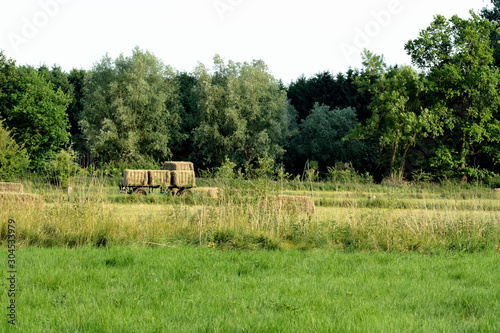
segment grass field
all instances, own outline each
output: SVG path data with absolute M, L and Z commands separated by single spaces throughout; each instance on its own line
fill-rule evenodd
M 200 186 L 218 186 L 225 193 L 217 198 L 196 194 L 177 197 L 157 195 L 139 196 L 122 194 L 102 180 L 84 179 L 75 184 L 72 195 L 44 183 L 24 182 L 25 192 L 40 194 L 44 200 L 31 202 L 0 201 L 0 238 L 7 258 L 8 218 L 16 222 L 18 330 L 25 332 L 193 332 L 273 331 L 416 332 L 500 332 L 500 193 L 478 185 L 384 185 L 251 181 L 198 180 Z M 274 205 L 273 197 L 280 194 L 309 196 L 317 205 L 315 214 Z M 0 271 L 0 278 L 5 281 L 6 268 Z M 2 304 L 7 305 L 6 293 L 2 293 Z
M 447 253 L 436 255 L 424 255 L 416 253 L 346 253 L 322 250 L 252 251 L 230 250 L 223 251 L 206 247 L 182 246 L 169 248 L 161 247 L 112 246 L 103 248 L 85 247 L 72 249 L 60 248 L 25 248 L 18 251 L 18 331 L 27 332 L 498 332 L 500 328 L 500 259 L 497 253 L 485 252 L 478 254 Z M 8 329 L 4 320 L 2 332 Z M 0 278 L 6 279 L 3 271 Z

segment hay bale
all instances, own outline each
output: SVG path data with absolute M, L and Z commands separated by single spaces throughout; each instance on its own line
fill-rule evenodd
M 23 185 L 19 183 L 5 182 L 0 182 L 0 192 L 20 193 L 23 193 Z
M 192 162 L 169 161 L 168 161 L 165 161 L 162 168 L 163 170 L 176 171 L 194 171 L 194 167 Z
M 148 170 L 135 170 L 126 169 L 124 172 L 123 186 L 144 186 L 148 185 Z
M 17 202 L 26 203 L 43 204 L 45 203 L 41 195 L 36 194 L 20 193 L 4 192 L 0 192 L 0 200 L 6 202 Z
M 166 187 L 170 186 L 171 182 L 171 176 L 170 171 L 166 170 L 148 170 L 148 181 L 150 186 L 156 186 L 160 185 L 161 186 Z
M 309 197 L 305 196 L 278 195 L 276 196 L 268 197 L 268 207 L 271 207 L 292 213 L 300 213 L 313 214 L 315 211 L 315 205 L 313 199 Z
M 171 184 L 178 187 L 194 187 L 196 184 L 194 171 L 171 171 Z
M 222 189 L 215 187 L 199 187 L 201 188 L 197 188 L 193 189 L 193 192 L 201 195 L 206 196 L 213 198 L 218 198 L 219 194 L 222 195 L 223 193 Z

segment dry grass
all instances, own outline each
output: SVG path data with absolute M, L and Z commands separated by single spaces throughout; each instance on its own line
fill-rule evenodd
M 16 219 L 20 244 L 74 246 L 89 244 L 100 246 L 110 243 L 126 244 L 151 242 L 161 244 L 170 244 L 178 242 L 203 245 L 251 248 L 256 246 L 277 247 L 323 247 L 375 251 L 411 251 L 432 252 L 438 250 L 453 250 L 473 252 L 487 249 L 500 250 L 500 211 L 487 209 L 496 202 L 488 196 L 488 205 L 483 204 L 482 199 L 475 199 L 478 203 L 467 210 L 442 207 L 438 209 L 413 208 L 403 209 L 368 207 L 359 204 L 346 207 L 332 207 L 316 206 L 316 214 L 311 214 L 311 198 L 322 198 L 322 192 L 309 193 L 307 200 L 297 199 L 298 196 L 284 196 L 275 190 L 265 189 L 246 190 L 235 187 L 223 187 L 216 199 L 207 195 L 197 195 L 199 188 L 193 194 L 178 198 L 158 195 L 159 200 L 137 202 L 136 197 L 124 194 L 119 196 L 129 203 L 111 204 L 109 197 L 118 190 L 105 188 L 100 184 L 88 185 L 82 184 L 76 187 L 71 197 L 61 191 L 43 190 L 38 191 L 49 203 L 45 205 L 38 200 L 0 200 L 2 241 L 6 241 L 5 232 L 8 218 Z M 357 201 L 365 201 L 366 197 L 359 195 Z M 306 194 L 289 190 L 289 194 Z M 424 193 L 425 197 L 434 197 L 432 193 Z M 27 186 L 36 193 L 37 188 Z M 456 200 L 455 208 L 459 206 L 460 201 Z M 400 193 L 402 200 L 407 194 Z
M 269 196 L 263 201 L 263 205 L 266 209 L 282 211 L 294 214 L 299 213 L 314 214 L 315 210 L 315 206 L 314 202 L 312 198 L 308 196 L 280 195 L 274 196 Z

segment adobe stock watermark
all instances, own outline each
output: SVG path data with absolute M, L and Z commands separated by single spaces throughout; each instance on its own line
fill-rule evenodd
M 214 0 L 212 4 L 221 21 L 224 21 L 227 13 L 233 11 L 239 6 L 243 3 L 243 0 Z
M 20 31 L 8 33 L 7 38 L 16 52 L 19 52 L 21 46 L 27 43 L 38 35 L 41 30 L 49 24 L 50 20 L 58 14 L 62 5 L 68 4 L 71 0 L 41 0 L 38 2 L 39 8 L 31 17 L 23 17 L 21 20 L 21 26 Z
M 400 0 L 389 0 L 385 8 L 373 11 L 370 14 L 372 19 L 365 24 L 363 28 L 356 27 L 354 30 L 356 32 L 352 43 L 341 43 L 340 47 L 342 52 L 347 60 L 351 60 L 353 56 L 359 56 L 365 48 L 368 48 L 373 39 L 380 35 L 381 32 L 391 24 L 393 17 L 399 14 L 404 10 Z

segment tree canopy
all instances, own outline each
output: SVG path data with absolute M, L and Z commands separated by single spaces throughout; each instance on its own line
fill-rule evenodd
M 84 157 L 85 163 L 116 170 L 126 166 L 149 167 L 167 159 L 190 160 L 200 169 L 230 165 L 251 170 L 258 165 L 283 165 L 287 172 L 302 174 L 306 161 L 314 161 L 315 168 L 323 175 L 329 167 L 350 164 L 359 172 L 369 172 L 377 181 L 385 177 L 400 181 L 412 178 L 415 173 L 423 172 L 435 178 L 479 179 L 500 171 L 500 49 L 499 42 L 500 0 L 492 0 L 493 7 L 485 8 L 477 14 L 472 11 L 468 18 L 438 16 L 416 38 L 407 42 L 404 47 L 417 69 L 404 65 L 387 65 L 384 56 L 364 50 L 363 67 L 340 73 L 322 71 L 310 77 L 301 76 L 287 86 L 273 76 L 271 71 L 263 61 L 235 62 L 216 55 L 210 67 L 200 63 L 190 72 L 177 72 L 150 52 L 136 47 L 130 56 L 121 55 L 115 59 L 105 56 L 90 69 L 76 69 L 66 72 L 58 65 L 34 67 L 17 65 L 0 51 L 0 118 L 5 143 L 19 152 L 25 151 L 32 170 L 41 170 L 58 156 Z
M 500 124 L 498 115 L 500 103 L 499 86 L 500 79 L 499 70 L 493 63 L 493 52 L 489 38 L 492 24 L 471 11 L 471 19 L 467 20 L 454 16 L 448 20 L 438 15 L 429 27 L 421 32 L 419 38 L 409 41 L 405 47 L 414 64 L 426 71 L 429 80 L 430 112 L 438 121 L 433 123 L 429 130 L 440 136 L 440 143 L 435 152 L 433 163 L 435 167 L 455 170 L 463 175 L 466 181 L 472 167 L 478 166 L 474 159 L 480 151 L 488 154 L 496 163 L 500 162 L 497 145 L 500 141 Z
M 159 159 L 169 159 L 171 155 L 171 145 L 179 125 L 178 110 L 180 106 L 177 94 L 178 87 L 174 71 L 149 52 L 135 48 L 131 57 L 120 56 L 114 61 L 107 56 L 94 66 L 93 70 L 86 76 L 83 100 L 83 107 L 80 125 L 87 149 L 96 157 L 105 162 L 115 160 L 140 161 L 148 158 Z
M 279 84 L 269 72 L 267 66 L 261 61 L 255 61 L 251 63 L 238 63 L 230 61 L 226 64 L 222 58 L 217 55 L 214 59 L 214 72 L 212 73 L 203 65 L 197 66 L 195 73 L 198 83 L 194 89 L 197 101 L 197 110 L 200 121 L 199 126 L 194 131 L 194 137 L 199 153 L 203 155 L 207 165 L 221 164 L 226 156 L 240 164 L 251 163 L 259 157 L 270 157 L 274 159 L 280 158 L 284 153 L 287 140 L 290 136 L 289 130 L 292 119 L 289 110 L 285 91 L 281 89 Z

